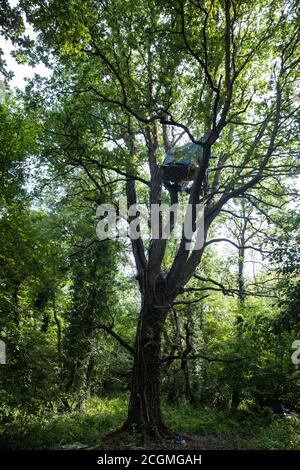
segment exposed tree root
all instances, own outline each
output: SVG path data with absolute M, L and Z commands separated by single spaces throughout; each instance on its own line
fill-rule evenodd
M 157 425 L 143 424 L 138 425 L 125 420 L 125 423 L 118 429 L 106 435 L 102 441 L 101 446 L 102 449 L 123 449 L 127 447 L 130 448 L 151 448 L 157 446 L 164 447 L 166 442 L 176 435 L 166 424 L 162 422 Z

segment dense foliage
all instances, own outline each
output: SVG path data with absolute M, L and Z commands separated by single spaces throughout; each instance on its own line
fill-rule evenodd
M 25 91 L 9 90 L 10 73 L 0 55 L 0 70 L 7 87 L 6 99 L 0 103 L 0 339 L 6 343 L 6 364 L 0 365 L 0 446 L 6 448 L 57 448 L 77 442 L 92 446 L 125 419 L 130 438 L 121 436 L 120 445 L 137 445 L 131 429 L 160 440 L 173 431 L 212 436 L 219 439 L 197 445 L 228 448 L 299 448 L 300 367 L 291 360 L 294 342 L 299 339 L 299 197 L 299 30 L 297 1 L 279 0 L 251 2 L 243 0 L 167 1 L 40 1 L 20 0 L 14 8 L 6 1 L 0 2 L 0 34 L 13 43 L 16 60 L 34 66 L 42 62 L 48 67 L 49 75 L 28 80 Z M 190 251 L 184 231 L 180 240 L 151 239 L 148 233 L 138 240 L 118 238 L 101 241 L 96 236 L 98 204 L 116 204 L 126 196 L 128 204 L 162 203 L 189 202 L 194 209 L 199 202 L 204 205 L 204 246 Z M 189 142 L 202 146 L 202 160 L 187 191 L 165 178 L 162 163 L 169 148 Z M 282 405 L 289 409 L 288 419 L 272 416 Z M 35 34 L 26 34 L 29 24 Z

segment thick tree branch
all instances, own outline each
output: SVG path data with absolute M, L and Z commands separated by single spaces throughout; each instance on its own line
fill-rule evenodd
M 100 329 L 104 331 L 117 340 L 121 346 L 122 346 L 128 351 L 133 354 L 134 352 L 134 348 L 123 338 L 117 333 L 114 331 L 112 327 L 104 324 L 99 323 L 94 325 L 93 328 L 98 329 Z

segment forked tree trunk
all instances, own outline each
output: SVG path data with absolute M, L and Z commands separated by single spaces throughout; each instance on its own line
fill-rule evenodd
M 144 303 L 141 311 L 136 335 L 132 382 L 128 414 L 128 418 L 125 424 L 143 433 L 151 434 L 155 437 L 167 432 L 167 428 L 162 420 L 160 401 L 160 374 L 161 368 L 160 355 L 162 331 L 168 309 L 154 305 L 156 300 L 152 299 Z

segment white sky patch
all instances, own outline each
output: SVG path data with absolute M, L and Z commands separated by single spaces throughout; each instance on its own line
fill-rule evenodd
M 38 64 L 33 67 L 26 64 L 19 64 L 11 54 L 15 49 L 10 40 L 6 40 L 5 38 L 0 35 L 0 48 L 3 52 L 3 58 L 6 62 L 6 69 L 13 72 L 14 76 L 9 84 L 11 88 L 18 88 L 24 91 L 26 84 L 26 79 L 31 79 L 36 74 L 46 77 L 50 75 L 50 70 L 46 68 L 43 64 Z M 25 22 L 26 34 L 34 39 L 36 35 L 33 30 L 28 23 Z M 9 2 L 11 6 L 16 6 L 19 2 L 12 0 Z

